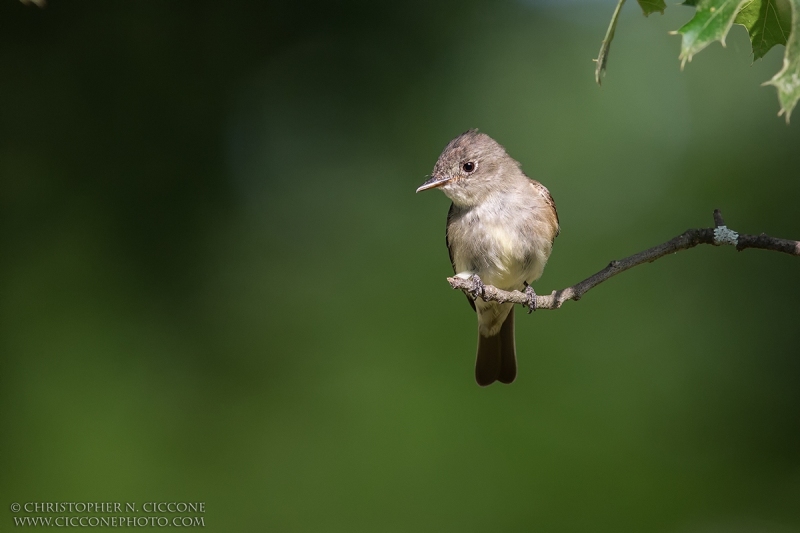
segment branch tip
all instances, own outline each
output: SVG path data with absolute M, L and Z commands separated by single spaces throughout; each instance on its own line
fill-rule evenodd
M 715 227 L 725 226 L 724 220 L 719 209 L 715 209 L 713 213 L 714 223 L 715 221 Z

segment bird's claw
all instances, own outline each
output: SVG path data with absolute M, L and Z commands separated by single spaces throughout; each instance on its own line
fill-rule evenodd
M 528 314 L 529 314 L 536 310 L 537 306 L 536 301 L 537 296 L 534 290 L 531 286 L 526 283 L 525 293 L 527 297 L 527 301 L 524 305 L 528 308 Z
M 473 300 L 477 300 L 480 296 L 481 300 L 485 298 L 485 285 L 477 274 L 474 274 L 469 278 L 473 285 L 473 288 L 469 292 L 473 299 Z

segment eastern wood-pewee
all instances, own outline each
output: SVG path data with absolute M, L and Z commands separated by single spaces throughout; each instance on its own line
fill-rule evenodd
M 471 129 L 448 143 L 440 156 L 429 179 L 418 188 L 416 192 L 439 187 L 452 201 L 447 219 L 446 240 L 453 269 L 458 277 L 474 279 L 481 288 L 484 283 L 506 290 L 525 290 L 528 295 L 531 309 L 535 308 L 535 294 L 529 284 L 540 277 L 551 252 L 553 241 L 560 231 L 555 203 L 548 190 L 540 183 L 527 177 L 522 171 L 519 163 L 509 156 L 503 147 L 487 135 Z M 478 298 L 479 292 L 468 302 L 477 312 L 479 333 L 475 372 L 478 385 L 486 386 L 498 380 L 504 383 L 514 382 L 517 370 L 514 335 L 513 303 L 486 302 Z

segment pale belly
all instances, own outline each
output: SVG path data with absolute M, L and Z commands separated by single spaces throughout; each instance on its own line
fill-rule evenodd
M 458 222 L 457 228 L 451 228 L 460 245 L 451 248 L 457 275 L 467 278 L 474 274 L 478 275 L 484 283 L 505 290 L 523 290 L 526 282 L 531 283 L 541 276 L 553 243 L 538 225 L 541 221 L 528 219 L 531 224 L 523 224 L 519 218 L 492 216 L 479 212 L 466 214 Z M 479 299 L 475 302 L 478 313 L 479 330 L 484 337 L 497 334 L 513 305 L 508 303 L 486 302 Z
M 523 288 L 525 282 L 531 282 L 541 276 L 546 258 L 542 250 L 537 250 L 536 244 L 530 235 L 526 235 L 518 228 L 500 224 L 482 223 L 477 229 L 465 231 L 464 235 L 468 240 L 467 246 L 459 246 L 454 251 L 454 260 L 456 272 L 462 276 L 476 274 L 486 283 L 507 290 Z

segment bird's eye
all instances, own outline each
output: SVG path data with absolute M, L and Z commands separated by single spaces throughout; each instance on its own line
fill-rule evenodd
M 476 167 L 475 163 L 470 161 L 463 164 L 463 167 L 462 167 L 465 172 L 470 173 L 474 171 Z

